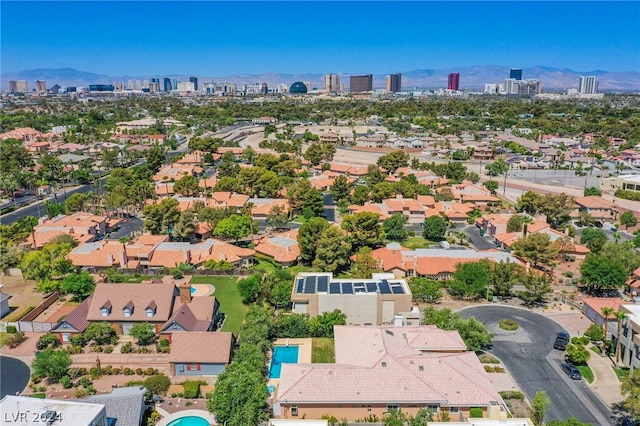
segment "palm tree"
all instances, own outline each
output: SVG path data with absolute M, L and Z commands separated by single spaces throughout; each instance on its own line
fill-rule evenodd
M 627 314 L 623 311 L 618 310 L 614 314 L 617 321 L 617 329 L 616 360 L 616 364 L 618 364 L 620 360 L 621 338 L 622 323 L 623 321 L 627 316 Z
M 533 223 L 533 219 L 531 216 L 527 215 L 521 215 L 521 222 L 523 225 L 523 237 L 526 237 L 527 235 L 528 229 L 528 225 L 532 223 Z
M 605 349 L 606 347 L 607 335 L 609 318 L 611 314 L 615 313 L 614 312 L 613 308 L 609 307 L 601 307 L 601 312 L 604 318 L 604 327 L 603 325 L 604 335 L 603 341 L 605 344 Z
M 131 238 L 126 236 L 124 236 L 119 238 L 119 241 L 122 245 L 124 253 L 124 259 L 128 264 L 127 247 L 127 242 L 131 240 Z M 121 265 L 121 268 L 125 268 L 127 267 L 126 263 L 125 265 Z

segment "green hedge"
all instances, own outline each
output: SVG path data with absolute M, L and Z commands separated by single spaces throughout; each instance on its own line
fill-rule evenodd
M 470 409 L 470 417 L 473 418 L 483 418 L 484 414 L 482 408 L 476 407 L 474 407 Z
M 500 391 L 499 393 L 502 398 L 506 400 L 507 399 L 525 400 L 525 396 L 523 392 L 517 391 Z
M 198 398 L 203 396 L 200 393 L 200 385 L 206 385 L 206 382 L 202 381 L 187 381 L 183 383 L 184 390 L 183 394 L 185 398 Z
M 640 191 L 617 189 L 614 195 L 617 197 L 629 200 L 636 201 L 640 201 Z

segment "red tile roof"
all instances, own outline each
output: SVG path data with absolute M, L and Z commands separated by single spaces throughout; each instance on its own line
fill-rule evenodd
M 172 338 L 171 350 L 169 360 L 172 363 L 197 363 L 228 364 L 230 361 L 233 342 L 233 336 L 231 332 L 173 332 Z

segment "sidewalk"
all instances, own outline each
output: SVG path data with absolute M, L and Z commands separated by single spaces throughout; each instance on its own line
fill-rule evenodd
M 593 372 L 594 376 L 594 380 L 591 384 L 592 389 L 596 392 L 605 403 L 609 405 L 620 402 L 624 399 L 620 392 L 620 382 L 613 368 L 613 364 L 607 356 L 602 356 L 592 352 L 588 364 Z

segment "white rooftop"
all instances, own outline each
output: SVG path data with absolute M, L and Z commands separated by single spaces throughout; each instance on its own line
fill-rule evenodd
M 0 410 L 2 414 L 0 421 L 1 426 L 29 425 L 38 426 L 49 424 L 53 426 L 92 426 L 100 424 L 101 420 L 106 421 L 105 405 L 80 402 L 33 398 L 29 397 L 7 395 L 0 402 Z M 53 423 L 47 423 L 46 418 L 55 419 Z

